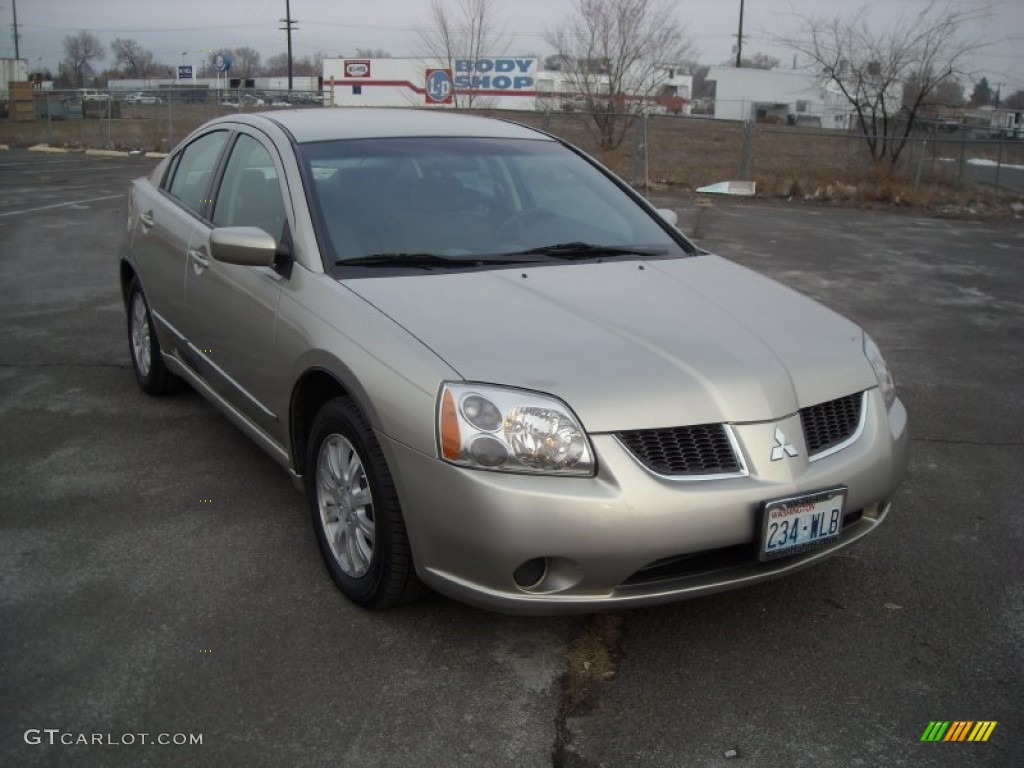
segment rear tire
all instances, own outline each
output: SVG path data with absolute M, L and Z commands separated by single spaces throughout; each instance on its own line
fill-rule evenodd
M 147 301 L 138 278 L 133 277 L 128 289 L 127 302 L 127 320 L 128 340 L 133 370 L 139 385 L 143 391 L 151 395 L 158 396 L 172 393 L 181 389 L 183 381 L 168 370 L 165 365 Z
M 351 400 L 339 398 L 327 402 L 314 419 L 307 447 L 305 481 L 307 498 L 320 550 L 326 567 L 336 585 L 349 600 L 365 608 L 382 610 L 413 600 L 425 591 L 416 574 L 397 493 L 382 451 L 367 419 Z

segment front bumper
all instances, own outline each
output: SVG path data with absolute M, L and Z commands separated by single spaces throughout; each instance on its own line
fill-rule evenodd
M 898 399 L 888 411 L 877 388 L 868 392 L 863 428 L 857 440 L 842 450 L 813 462 L 808 460 L 797 414 L 778 421 L 731 425 L 747 469 L 746 476 L 699 481 L 657 477 L 641 466 L 611 434 L 591 435 L 599 469 L 592 478 L 532 476 L 462 469 L 380 436 L 398 488 L 417 571 L 426 584 L 457 599 L 486 608 L 518 613 L 553 613 L 648 605 L 718 592 L 774 578 L 818 562 L 870 533 L 886 516 L 891 499 L 906 470 L 909 454 L 906 411 Z M 839 486 L 847 487 L 843 534 L 836 543 L 771 562 L 758 562 L 759 510 L 762 502 Z M 793 437 L 799 455 L 775 462 L 770 459 L 776 427 Z M 516 583 L 515 570 L 538 557 L 544 561 L 543 575 L 523 587 Z

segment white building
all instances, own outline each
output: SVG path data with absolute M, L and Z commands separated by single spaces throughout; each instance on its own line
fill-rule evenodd
M 473 59 L 454 59 L 450 69 L 429 58 L 331 58 L 323 60 L 324 105 L 377 107 L 422 106 L 453 107 L 466 105 L 471 95 L 474 107 L 530 111 L 556 110 L 569 108 L 586 109 L 581 97 L 563 73 L 539 70 L 537 58 L 498 57 Z M 668 67 L 659 67 L 655 72 L 655 84 L 644 88 L 652 93 L 644 98 L 633 94 L 617 95 L 625 104 L 643 100 L 653 110 L 689 115 L 693 78 Z
M 849 126 L 850 106 L 835 86 L 828 86 L 814 73 L 797 70 L 768 70 L 748 68 L 712 67 L 706 79 L 716 81 L 714 117 L 720 119 L 802 125 L 834 129 L 845 129 Z
M 422 58 L 365 59 L 361 58 L 324 58 L 323 63 L 324 104 L 336 106 L 454 106 L 457 100 L 471 95 L 475 105 L 499 109 L 533 110 L 537 92 L 538 63 L 535 58 L 499 57 L 474 59 L 454 59 L 451 68 L 443 67 L 435 60 Z

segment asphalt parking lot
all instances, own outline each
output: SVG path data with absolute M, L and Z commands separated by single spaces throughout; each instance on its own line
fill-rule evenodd
M 301 496 L 278 466 L 194 393 L 156 400 L 139 392 L 130 368 L 115 267 L 125 184 L 156 161 L 12 152 L 0 153 L 0 750 L 0 765 L 106 765 L 559 766 L 1024 766 L 1024 495 L 1018 472 L 1024 460 L 1024 227 L 1021 222 L 978 223 L 848 209 L 715 200 L 704 215 L 702 244 L 825 302 L 865 326 L 886 352 L 912 419 L 912 469 L 886 525 L 861 545 L 825 565 L 755 588 L 663 607 L 598 617 L 521 618 L 481 612 L 437 596 L 388 614 L 370 614 L 344 601 L 323 570 Z M 997 721 L 986 743 L 921 743 L 929 721 Z M 676 204 L 684 230 L 693 230 L 696 212 L 687 204 Z

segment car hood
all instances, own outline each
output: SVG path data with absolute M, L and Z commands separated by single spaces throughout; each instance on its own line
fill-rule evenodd
M 756 273 L 711 254 L 670 260 L 588 262 L 536 267 L 347 280 L 345 284 L 424 343 L 467 380 L 508 385 L 549 393 L 564 399 L 591 432 L 717 422 L 749 422 L 782 418 L 808 406 L 878 385 L 862 350 L 862 332 L 857 326 L 806 297 Z

